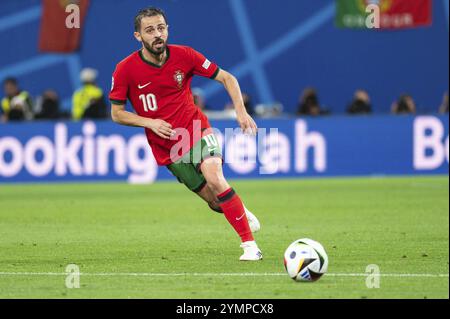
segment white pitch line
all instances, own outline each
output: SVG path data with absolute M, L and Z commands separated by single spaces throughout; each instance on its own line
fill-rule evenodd
M 179 277 L 183 276 L 190 277 L 188 276 L 197 277 L 261 277 L 270 276 L 286 276 L 286 273 L 79 273 L 80 276 L 101 277 L 127 276 L 130 277 L 172 277 L 176 276 Z M 60 276 L 75 275 L 78 274 L 73 272 L 67 273 L 43 272 L 0 272 L 0 276 Z M 386 274 L 380 273 L 379 277 L 412 277 L 445 278 L 449 277 L 449 274 L 417 274 L 395 273 Z M 340 277 L 358 277 L 377 276 L 373 274 L 359 273 L 326 273 L 325 276 Z
M 449 274 L 406 274 L 398 273 L 384 274 L 382 273 L 378 276 L 385 277 L 449 277 Z M 339 277 L 366 277 L 370 275 L 371 276 L 377 276 L 377 274 L 371 274 L 363 273 L 359 274 L 355 273 L 356 274 L 346 273 L 329 273 L 331 274 L 326 274 L 324 275 Z

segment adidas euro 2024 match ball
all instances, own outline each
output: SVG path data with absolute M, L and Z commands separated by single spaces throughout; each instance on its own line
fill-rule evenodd
M 322 245 L 316 241 L 306 238 L 295 240 L 286 250 L 284 256 L 284 265 L 289 276 L 294 280 L 298 282 L 311 282 L 316 281 L 321 278 L 321 276 L 327 272 L 328 266 L 328 257 Z

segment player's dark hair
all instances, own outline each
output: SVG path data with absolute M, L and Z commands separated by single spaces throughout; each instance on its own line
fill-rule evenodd
M 16 78 L 12 77 L 7 77 L 5 80 L 4 78 L 3 85 L 8 84 L 6 83 L 12 84 L 16 86 L 18 85 L 18 82 Z
M 142 9 L 141 9 L 136 16 L 134 21 L 135 31 L 139 32 L 141 28 L 141 20 L 145 17 L 149 17 L 161 15 L 164 19 L 167 25 L 168 23 L 167 18 L 163 10 L 155 7 L 150 7 Z

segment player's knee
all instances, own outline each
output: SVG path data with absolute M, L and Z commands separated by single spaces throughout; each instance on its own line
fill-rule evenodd
M 212 167 L 218 170 L 220 170 L 222 167 L 222 159 L 223 158 L 214 156 L 215 157 L 210 157 L 205 159 L 202 164 L 202 166 L 207 167 Z
M 227 190 L 229 186 L 222 172 L 222 160 L 219 158 L 212 157 L 214 158 L 209 158 L 202 163 L 201 169 L 204 176 L 207 181 L 209 188 L 215 196 Z

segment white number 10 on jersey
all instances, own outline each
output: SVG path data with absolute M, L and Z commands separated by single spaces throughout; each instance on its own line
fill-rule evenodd
M 157 104 L 156 96 L 153 94 L 146 94 L 148 95 L 143 94 L 139 96 L 143 104 L 144 111 L 148 112 L 149 111 L 156 111 L 158 107 Z

